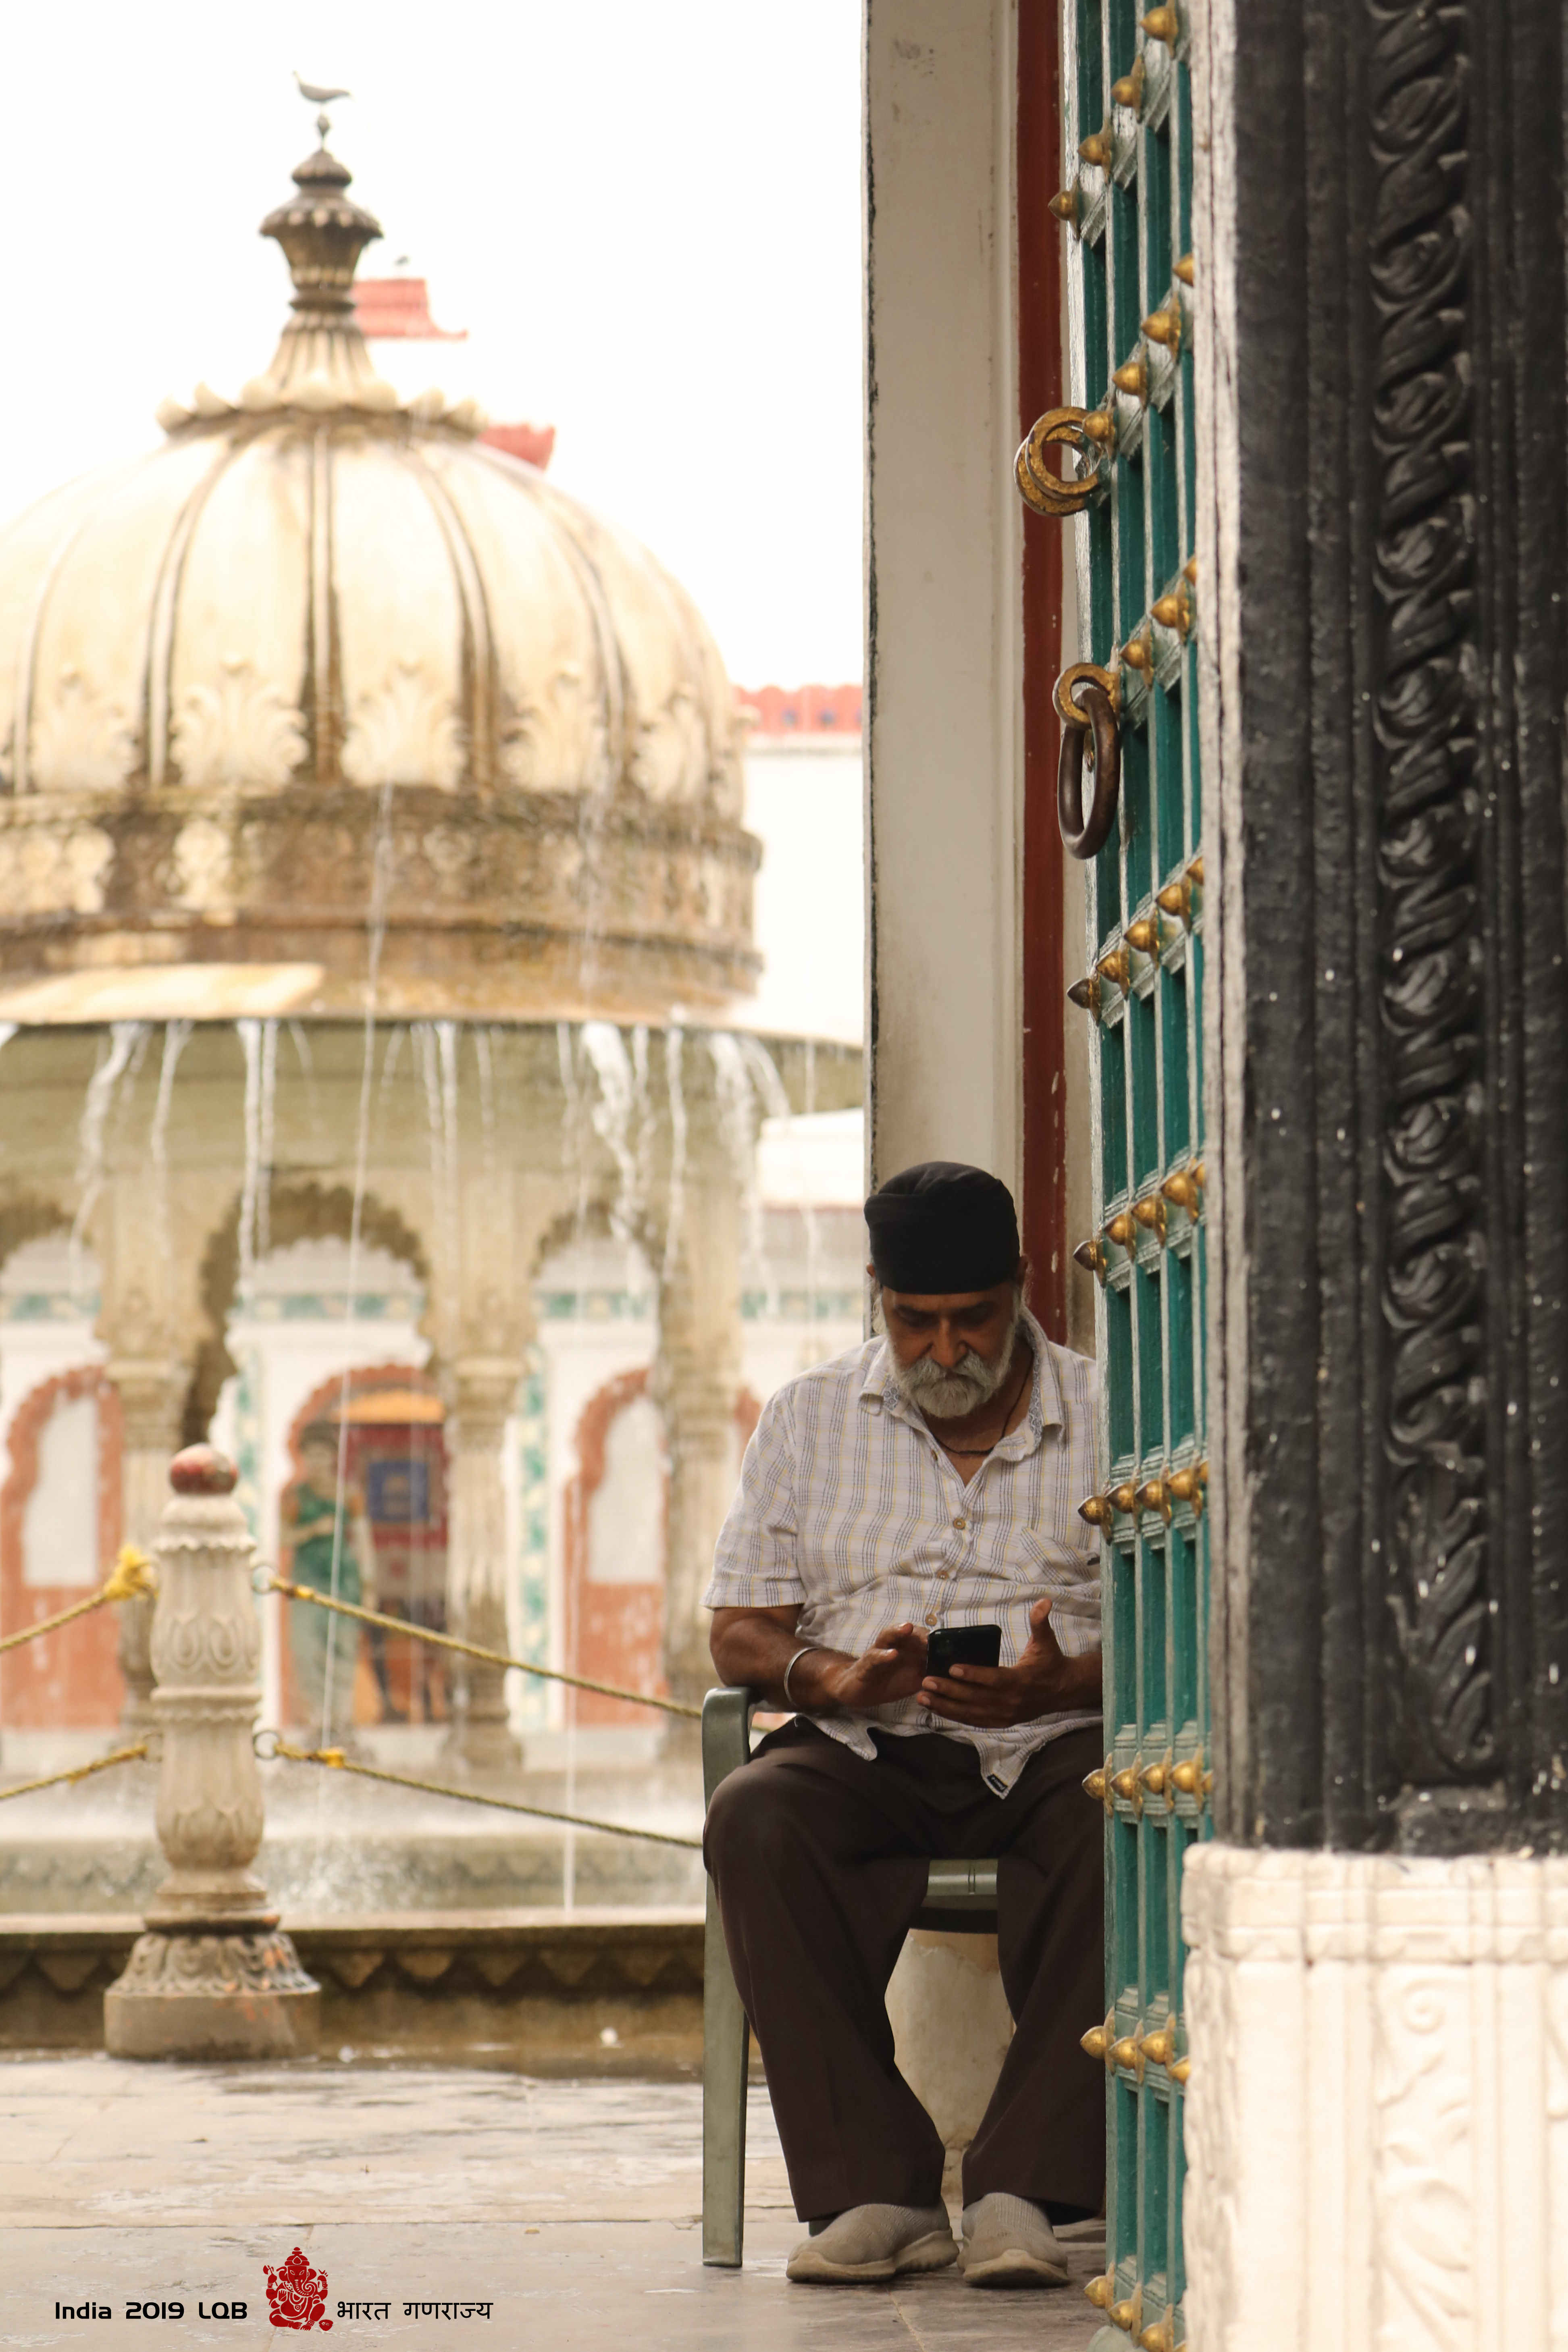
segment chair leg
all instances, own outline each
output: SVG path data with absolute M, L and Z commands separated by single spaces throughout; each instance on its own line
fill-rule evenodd
M 749 2027 L 729 1962 L 716 1891 L 710 1880 L 707 1892 L 704 1961 L 704 1995 L 702 2231 L 704 2265 L 739 2268 L 742 2259 Z

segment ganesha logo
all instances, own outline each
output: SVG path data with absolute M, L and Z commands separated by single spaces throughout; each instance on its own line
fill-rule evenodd
M 276 2327 L 304 2330 L 318 2326 L 325 2330 L 332 2327 L 332 2320 L 325 2315 L 328 2283 L 325 2272 L 313 2269 L 300 2249 L 296 2247 L 284 2263 L 279 2266 L 264 2265 L 271 2326 Z

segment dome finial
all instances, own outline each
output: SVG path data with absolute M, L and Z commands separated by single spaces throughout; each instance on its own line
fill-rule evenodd
M 261 225 L 260 233 L 278 241 L 288 260 L 294 289 L 289 320 L 265 383 L 273 396 L 288 400 L 307 380 L 341 398 L 352 396 L 376 378 L 354 317 L 353 282 L 363 249 L 384 234 L 377 219 L 346 195 L 353 174 L 324 145 L 331 121 L 322 110 L 316 119 L 321 144 L 292 172 L 299 195 L 271 211 Z M 347 90 L 306 82 L 294 73 L 301 96 L 311 105 L 351 95 Z
M 355 309 L 353 281 L 362 252 L 384 233 L 374 216 L 348 197 L 352 173 L 324 145 L 330 119 L 321 110 L 316 122 L 322 143 L 292 172 L 297 195 L 270 212 L 259 228 L 283 248 L 293 281 L 292 310 L 268 368 L 243 386 L 236 403 L 200 384 L 188 401 L 165 400 L 156 414 L 167 433 L 205 432 L 241 412 L 260 417 L 284 409 L 325 418 L 348 410 L 364 417 L 400 418 L 405 426 L 474 437 L 486 427 L 485 414 L 471 398 L 449 404 L 434 389 L 405 403 L 374 367 Z M 348 90 L 308 83 L 295 72 L 300 93 L 310 105 L 349 96 Z
M 323 110 L 316 118 L 321 145 L 291 174 L 300 195 L 271 211 L 261 226 L 261 233 L 279 241 L 289 262 L 295 289 L 293 304 L 298 327 L 330 328 L 353 316 L 352 283 L 362 251 L 383 233 L 375 217 L 346 197 L 353 174 L 324 145 L 331 121 Z M 295 70 L 295 80 L 306 102 L 323 107 L 327 101 L 352 95 L 346 89 L 305 82 Z

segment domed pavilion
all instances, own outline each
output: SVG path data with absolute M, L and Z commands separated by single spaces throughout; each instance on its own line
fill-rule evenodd
M 294 173 L 299 194 L 262 224 L 289 260 L 294 305 L 271 365 L 229 401 L 204 387 L 161 410 L 163 446 L 127 466 L 91 474 L 42 500 L 0 542 L 0 728 L 6 797 L 0 834 L 0 971 L 17 978 L 155 968 L 137 1004 L 184 1008 L 202 966 L 201 1004 L 321 1015 L 365 1009 L 374 915 L 379 1012 L 551 1019 L 567 1011 L 662 1021 L 674 1004 L 720 1012 L 754 979 L 749 908 L 756 848 L 744 831 L 734 699 L 714 642 L 689 597 L 645 551 L 521 463 L 480 442 L 484 413 L 431 392 L 405 403 L 376 374 L 354 316 L 351 281 L 377 223 L 348 196 L 349 172 L 322 148 Z M 24 1003 L 82 1004 L 80 992 L 44 990 Z
M 353 1323 L 368 1265 L 411 1301 L 420 1359 L 387 1362 L 387 1389 L 442 1422 L 445 1622 L 560 1661 L 569 1629 L 520 1605 L 513 1571 L 518 1478 L 508 1454 L 540 1330 L 542 1268 L 563 1253 L 630 1252 L 646 1276 L 657 1342 L 642 1395 L 658 1408 L 668 1531 L 658 1594 L 640 1600 L 643 1672 L 690 1691 L 707 1680 L 696 1597 L 734 1469 L 752 1147 L 763 1114 L 859 1102 L 858 1054 L 745 1034 L 757 845 L 746 831 L 734 698 L 715 644 L 690 599 L 643 548 L 481 436 L 475 403 L 403 397 L 378 375 L 353 310 L 354 269 L 379 228 L 324 143 L 294 172 L 295 193 L 261 224 L 287 256 L 294 299 L 272 363 L 230 399 L 205 386 L 161 409 L 162 446 L 55 491 L 0 535 L 0 1013 L 5 1139 L 0 1164 L 0 1280 L 17 1252 L 68 1252 L 95 1343 L 99 1433 L 103 1538 L 151 1536 L 172 1450 L 214 1428 L 239 1449 L 266 1546 L 279 1465 L 296 1459 L 300 1412 L 258 1438 L 257 1370 L 235 1334 L 258 1324 L 278 1253 L 347 1250 L 344 1317 Z M 452 1692 L 453 1748 L 476 1770 L 516 1757 L 500 1675 L 476 1669 Z M 118 1638 L 132 1720 L 150 1693 L 145 1623 L 127 1614 Z M 56 1605 L 47 1571 L 14 1564 L 6 1607 Z M 268 1624 L 272 1701 L 283 1690 L 285 1633 Z M 374 1369 L 375 1342 L 359 1331 L 354 1360 Z

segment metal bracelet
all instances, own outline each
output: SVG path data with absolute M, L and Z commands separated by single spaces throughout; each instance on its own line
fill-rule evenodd
M 790 1675 L 800 1657 L 816 1649 L 818 1645 L 806 1643 L 795 1652 L 786 1665 L 783 1678 L 783 1688 L 786 1705 L 792 1707 L 795 1706 L 790 1692 Z

